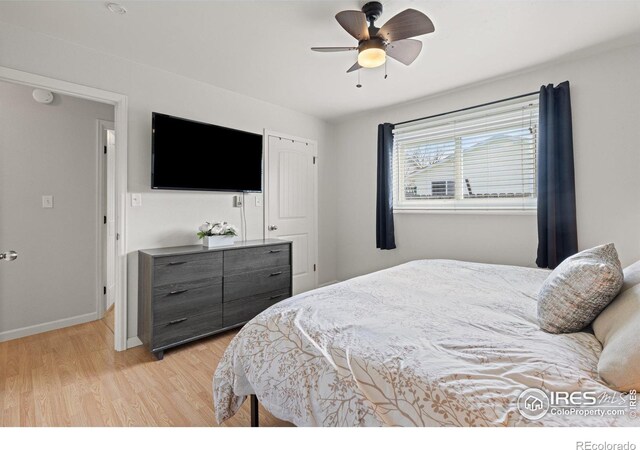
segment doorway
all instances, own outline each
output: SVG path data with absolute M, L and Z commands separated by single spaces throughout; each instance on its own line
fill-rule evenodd
M 112 107 L 114 116 L 112 128 L 116 131 L 113 135 L 113 155 L 111 179 L 113 185 L 112 208 L 114 245 L 112 277 L 114 313 L 114 346 L 117 351 L 127 349 L 126 319 L 127 315 L 126 292 L 126 211 L 125 207 L 127 166 L 127 97 L 122 95 L 7 68 L 0 66 L 0 81 L 51 91 L 56 94 L 78 100 L 87 100 Z M 37 256 L 38 239 L 47 244 L 46 238 L 52 239 L 66 232 L 65 224 L 74 225 L 72 216 L 63 214 L 63 206 L 77 206 L 83 191 L 63 191 L 56 201 L 56 196 L 42 191 L 42 203 L 38 205 L 38 211 L 42 213 L 47 208 L 53 217 L 54 211 L 64 219 L 55 230 L 37 231 L 20 240 L 24 245 L 37 251 L 22 252 L 11 242 L 15 239 L 6 232 L 0 233 L 0 253 L 15 249 L 18 253 L 17 259 L 9 258 L 0 261 L 0 278 L 14 280 L 12 289 L 20 291 L 19 299 L 29 299 L 30 295 L 24 292 L 28 289 L 38 285 L 42 292 L 56 288 L 57 297 L 64 297 L 66 292 L 73 292 L 85 280 L 79 275 L 72 284 L 56 276 L 43 283 L 39 276 L 49 268 L 71 266 L 73 261 L 65 258 L 65 248 L 74 248 L 73 241 L 44 259 Z M 65 319 L 51 320 L 10 329 L 8 333 L 0 334 L 0 341 L 58 328 L 86 321 L 93 315 L 100 317 L 99 300 L 95 311 L 75 315 L 71 323 Z M 10 205 L 0 198 L 0 227 L 11 209 L 13 215 L 26 204 L 19 202 Z M 21 310 L 41 313 L 40 309 L 55 309 L 55 305 L 50 304 L 45 300 Z M 97 233 L 94 241 L 98 254 L 103 251 L 102 236 Z M 26 177 L 17 179 L 13 186 L 30 186 L 30 179 Z M 96 280 L 102 280 L 108 276 L 96 265 Z M 85 250 L 82 260 L 96 256 L 96 252 Z M 0 304 L 2 318 L 7 316 L 6 312 L 12 308 Z M 100 172 L 93 172 L 94 184 L 99 186 Z M 103 203 L 97 200 L 91 210 L 97 212 Z M 55 155 L 48 155 L 44 157 L 55 163 Z M 7 299 L 7 293 L 0 291 L 0 299 Z M 0 290 L 7 289 L 8 283 L 0 283 Z M 73 134 L 77 131 L 72 128 L 61 131 Z M 29 268 L 41 264 L 40 272 Z M 43 180 L 48 176 L 44 174 L 35 179 Z M 95 151 L 95 137 L 90 150 Z M 32 138 L 41 130 L 34 129 Z M 95 121 L 91 131 L 95 135 Z M 19 171 L 19 166 L 9 172 Z M 4 192 L 6 178 L 1 188 Z M 106 309 L 106 297 L 103 304 Z M 22 275 L 14 276 L 20 271 Z M 27 220 L 24 224 L 32 224 Z M 28 170 L 21 172 L 27 174 Z
M 317 143 L 313 141 L 266 131 L 265 136 L 265 236 L 269 238 L 278 238 L 292 241 L 293 294 L 297 294 L 317 287 Z

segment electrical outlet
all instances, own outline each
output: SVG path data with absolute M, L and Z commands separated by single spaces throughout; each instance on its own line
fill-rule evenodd
M 243 203 L 242 196 L 236 195 L 233 198 L 233 206 L 239 208 L 243 206 Z
M 262 207 L 263 205 L 263 201 L 262 196 L 258 195 L 255 198 L 255 206 L 258 207 Z

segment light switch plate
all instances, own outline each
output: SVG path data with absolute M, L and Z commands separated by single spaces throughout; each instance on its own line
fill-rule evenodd
M 53 196 L 51 195 L 43 195 L 42 198 L 42 208 L 53 208 Z
M 138 207 L 142 206 L 142 194 L 140 193 L 132 193 L 131 196 L 131 206 L 134 207 Z
M 258 195 L 255 198 L 255 206 L 258 207 L 262 207 L 263 205 L 263 201 L 262 196 Z

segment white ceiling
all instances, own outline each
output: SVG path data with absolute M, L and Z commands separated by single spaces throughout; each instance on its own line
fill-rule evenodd
M 431 18 L 436 28 L 435 33 L 422 37 L 424 47 L 421 56 L 408 68 L 392 60 L 388 66 L 389 78 L 384 81 L 382 68 L 361 71 L 363 88 L 356 89 L 357 73 L 345 74 L 356 58 L 356 53 L 316 53 L 309 50 L 310 46 L 350 46 L 356 41 L 335 22 L 334 15 L 343 9 L 359 9 L 363 1 L 170 1 L 162 2 L 119 0 L 129 11 L 121 16 L 109 12 L 102 1 L 80 1 L 0 1 L 0 20 L 108 53 L 160 68 L 256 98 L 326 119 L 407 101 L 543 63 L 569 53 L 640 31 L 640 0 L 560 1 L 481 0 L 467 1 L 382 1 L 386 9 L 377 26 L 408 7 L 421 10 Z

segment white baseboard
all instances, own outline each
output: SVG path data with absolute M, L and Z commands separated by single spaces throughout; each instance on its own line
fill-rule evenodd
M 127 339 L 127 349 L 133 348 L 134 347 L 141 346 L 142 344 L 141 340 L 136 336 L 137 337 L 132 337 Z
M 333 281 L 326 282 L 319 285 L 319 287 L 323 287 L 338 283 L 340 281 L 336 280 L 331 280 Z
M 71 326 L 93 321 L 98 320 L 98 315 L 97 311 L 92 313 L 86 314 L 58 320 L 30 326 L 7 331 L 0 333 L 0 342 L 2 342 L 46 332 Z

